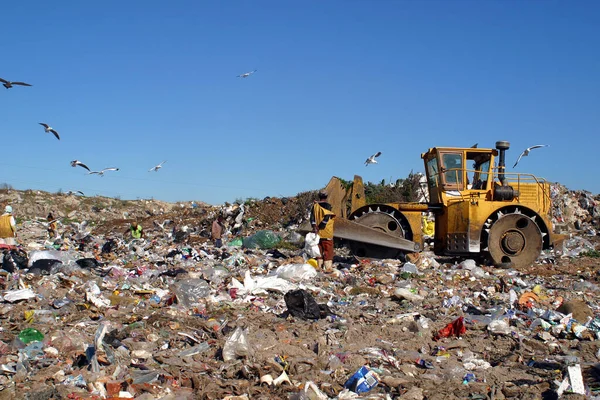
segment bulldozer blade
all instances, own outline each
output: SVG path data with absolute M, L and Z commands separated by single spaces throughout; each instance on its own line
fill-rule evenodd
M 411 252 L 419 251 L 419 245 L 415 242 L 380 231 L 352 221 L 341 219 L 334 219 L 334 236 L 340 238 L 365 243 L 387 247 L 401 250 Z
M 420 250 L 419 245 L 412 241 L 400 237 L 394 236 L 348 220 L 335 218 L 334 221 L 334 237 L 349 240 L 376 245 L 397 249 L 409 252 L 415 252 Z M 305 222 L 299 226 L 298 231 L 305 233 L 310 232 L 311 228 L 309 223 Z

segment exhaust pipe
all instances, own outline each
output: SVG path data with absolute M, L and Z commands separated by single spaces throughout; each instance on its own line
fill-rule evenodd
M 503 186 L 507 186 L 505 176 L 505 151 L 509 149 L 510 145 L 509 141 L 496 141 L 496 148 L 499 152 L 498 173 L 498 178 Z

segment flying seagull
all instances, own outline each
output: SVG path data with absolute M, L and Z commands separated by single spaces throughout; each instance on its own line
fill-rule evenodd
M 74 160 L 70 162 L 71 166 L 74 167 L 80 166 L 85 169 L 91 172 L 91 171 L 88 166 L 81 162 L 77 160 Z
M 550 146 L 548 145 L 535 145 L 530 147 L 529 147 L 522 152 L 515 163 L 513 167 L 514 168 L 515 168 L 523 156 L 528 156 L 531 150 L 534 149 L 544 147 Z
M 112 168 L 107 168 L 103 169 L 100 171 L 92 171 L 87 174 L 97 174 L 102 177 L 103 177 L 105 172 L 110 171 L 117 171 L 120 169 L 118 168 L 110 167 Z
M 248 72 L 242 74 L 237 76 L 238 77 L 242 78 L 246 78 L 248 77 L 257 71 L 256 68 L 255 70 Z
M 45 128 L 45 132 L 49 132 L 53 133 L 58 140 L 60 140 L 60 137 L 57 131 L 55 130 L 47 124 L 45 123 L 38 123 L 41 125 Z
M 365 166 L 368 166 L 369 164 L 373 164 L 378 162 L 374 159 L 378 157 L 382 154 L 381 152 L 377 152 L 377 153 L 368 158 L 365 162 Z
M 172 223 L 172 221 L 168 219 L 166 219 L 161 223 L 163 224 L 156 222 L 158 221 L 153 221 L 153 224 L 158 227 L 163 231 L 165 231 L 165 227 L 171 223 Z
M 147 171 L 149 172 L 154 171 L 156 172 L 161 168 L 164 163 L 166 163 L 166 160 L 164 161 L 150 169 L 150 170 Z
M 70 195 L 77 194 L 75 193 L 82 195 L 80 196 L 85 196 L 83 192 L 78 190 L 76 191 L 72 191 L 70 190 L 66 192 L 66 195 Z
M 0 81 L 6 89 L 9 89 L 13 87 L 13 85 L 28 86 L 33 86 L 29 84 L 24 82 L 13 82 L 5 80 L 1 78 L 0 77 Z

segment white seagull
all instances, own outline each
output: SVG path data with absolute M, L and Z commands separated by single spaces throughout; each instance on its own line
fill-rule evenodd
M 522 152 L 513 166 L 513 168 L 515 168 L 523 156 L 528 156 L 531 150 L 533 149 L 550 146 L 548 145 L 535 145 L 530 147 L 529 147 Z
M 49 132 L 53 133 L 58 140 L 60 140 L 60 137 L 57 131 L 55 130 L 47 124 L 45 123 L 38 123 L 41 125 L 45 128 L 45 132 Z
M 172 221 L 168 219 L 166 219 L 161 223 L 163 224 L 158 223 L 157 221 L 153 221 L 153 224 L 158 227 L 163 231 L 165 231 L 166 224 L 167 225 L 168 225 L 172 223 Z
M 100 171 L 92 171 L 87 174 L 97 174 L 102 177 L 103 177 L 105 172 L 110 171 L 117 171 L 120 169 L 118 168 L 110 167 L 112 168 L 107 168 L 103 169 Z
M 91 171 L 88 166 L 81 162 L 77 160 L 74 160 L 70 162 L 71 166 L 74 167 L 80 166 L 85 169 L 91 172 Z
M 241 74 L 236 77 L 245 78 L 247 78 L 248 77 L 257 71 L 256 68 L 255 70 Z
M 83 192 L 78 190 L 76 191 L 72 191 L 70 190 L 66 192 L 66 195 L 72 195 L 77 194 L 75 193 L 82 195 L 80 196 L 85 196 Z
M 6 89 L 9 89 L 13 87 L 13 85 L 28 86 L 33 86 L 29 84 L 24 82 L 14 82 L 8 81 L 4 79 L 0 78 L 0 81 Z
M 159 164 L 148 170 L 148 172 L 154 171 L 156 172 L 161 168 L 164 163 L 166 163 L 166 160 L 164 161 Z
M 382 154 L 380 151 L 370 157 L 365 161 L 365 166 L 368 166 L 369 164 L 373 164 L 378 162 L 374 159 L 378 157 Z

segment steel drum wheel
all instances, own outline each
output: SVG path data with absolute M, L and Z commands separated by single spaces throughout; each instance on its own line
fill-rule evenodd
M 405 238 L 405 229 L 410 229 L 407 224 L 403 221 L 401 213 L 392 207 L 381 205 L 373 205 L 363 207 L 357 210 L 351 215 L 349 219 L 360 224 L 401 238 Z M 400 250 L 377 245 L 353 241 L 348 241 L 351 252 L 357 259 L 394 259 L 403 258 L 404 252 Z
M 536 223 L 530 218 L 523 214 L 509 214 L 501 217 L 490 228 L 488 240 L 488 250 L 492 261 L 495 265 L 505 267 L 524 268 L 533 264 L 541 252 L 543 243 L 541 231 Z

